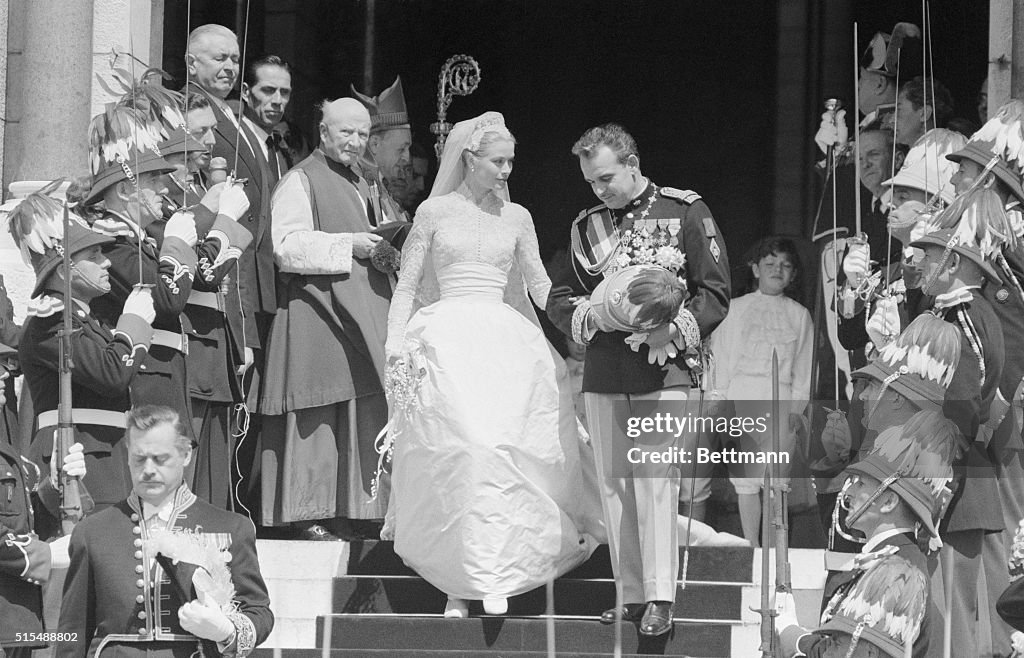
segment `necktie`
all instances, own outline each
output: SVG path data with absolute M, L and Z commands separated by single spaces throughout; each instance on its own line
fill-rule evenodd
M 281 134 L 272 131 L 267 138 L 266 142 L 268 154 L 268 159 L 275 182 L 280 179 L 282 173 L 281 160 L 283 153 Z

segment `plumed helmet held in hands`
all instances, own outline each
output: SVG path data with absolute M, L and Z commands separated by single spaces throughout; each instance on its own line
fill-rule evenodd
M 630 332 L 648 331 L 668 323 L 674 319 L 686 298 L 686 286 L 676 275 L 661 267 L 653 265 L 635 265 L 619 269 L 601 281 L 590 296 L 593 310 L 604 324 L 614 330 Z

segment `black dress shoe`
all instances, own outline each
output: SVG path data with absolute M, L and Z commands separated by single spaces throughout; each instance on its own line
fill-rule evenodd
M 665 634 L 672 628 L 673 618 L 673 606 L 672 602 L 664 601 L 653 601 L 648 603 L 640 624 L 640 633 L 649 636 L 659 636 Z
M 621 621 L 636 622 L 640 620 L 644 613 L 647 604 L 639 603 L 631 603 L 623 605 L 621 612 Z M 616 620 L 616 609 L 612 608 L 602 613 L 600 620 L 601 624 L 613 624 Z
M 341 539 L 330 532 L 323 526 L 318 524 L 314 524 L 302 530 L 300 534 L 300 539 L 308 541 L 341 541 Z

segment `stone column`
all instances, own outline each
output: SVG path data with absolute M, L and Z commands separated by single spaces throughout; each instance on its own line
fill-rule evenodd
M 5 172 L 5 180 L 43 180 L 87 172 L 87 133 L 91 95 L 93 11 L 93 0 L 33 0 L 26 3 L 23 36 L 23 53 L 17 90 L 9 88 L 9 99 L 19 98 L 17 111 L 10 118 L 17 122 L 17 139 L 7 141 L 11 157 L 6 158 L 11 170 Z
M 122 54 L 116 58 L 116 67 L 124 70 L 138 78 L 148 67 L 160 65 L 162 54 L 162 35 L 157 32 L 156 26 L 163 26 L 163 0 L 94 0 L 93 22 L 95 27 L 91 46 L 93 77 L 91 100 L 91 117 L 101 112 L 106 104 L 120 97 L 122 85 L 114 79 L 112 64 L 115 51 Z M 135 58 L 134 69 L 128 53 L 133 54 Z

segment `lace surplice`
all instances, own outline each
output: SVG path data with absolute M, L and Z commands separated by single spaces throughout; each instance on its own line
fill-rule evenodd
M 537 305 L 543 309 L 546 304 L 551 285 L 540 258 L 538 242 L 530 213 L 520 205 L 491 198 L 495 205 L 500 204 L 500 215 L 495 215 L 480 209 L 459 191 L 429 199 L 419 207 L 411 233 L 403 250 L 400 277 L 391 301 L 386 348 L 387 355 L 401 354 L 407 323 L 416 311 L 441 299 L 435 273 L 452 264 L 468 262 L 494 265 L 509 276 L 503 300 L 536 324 L 536 315 L 526 295 L 526 289 Z

